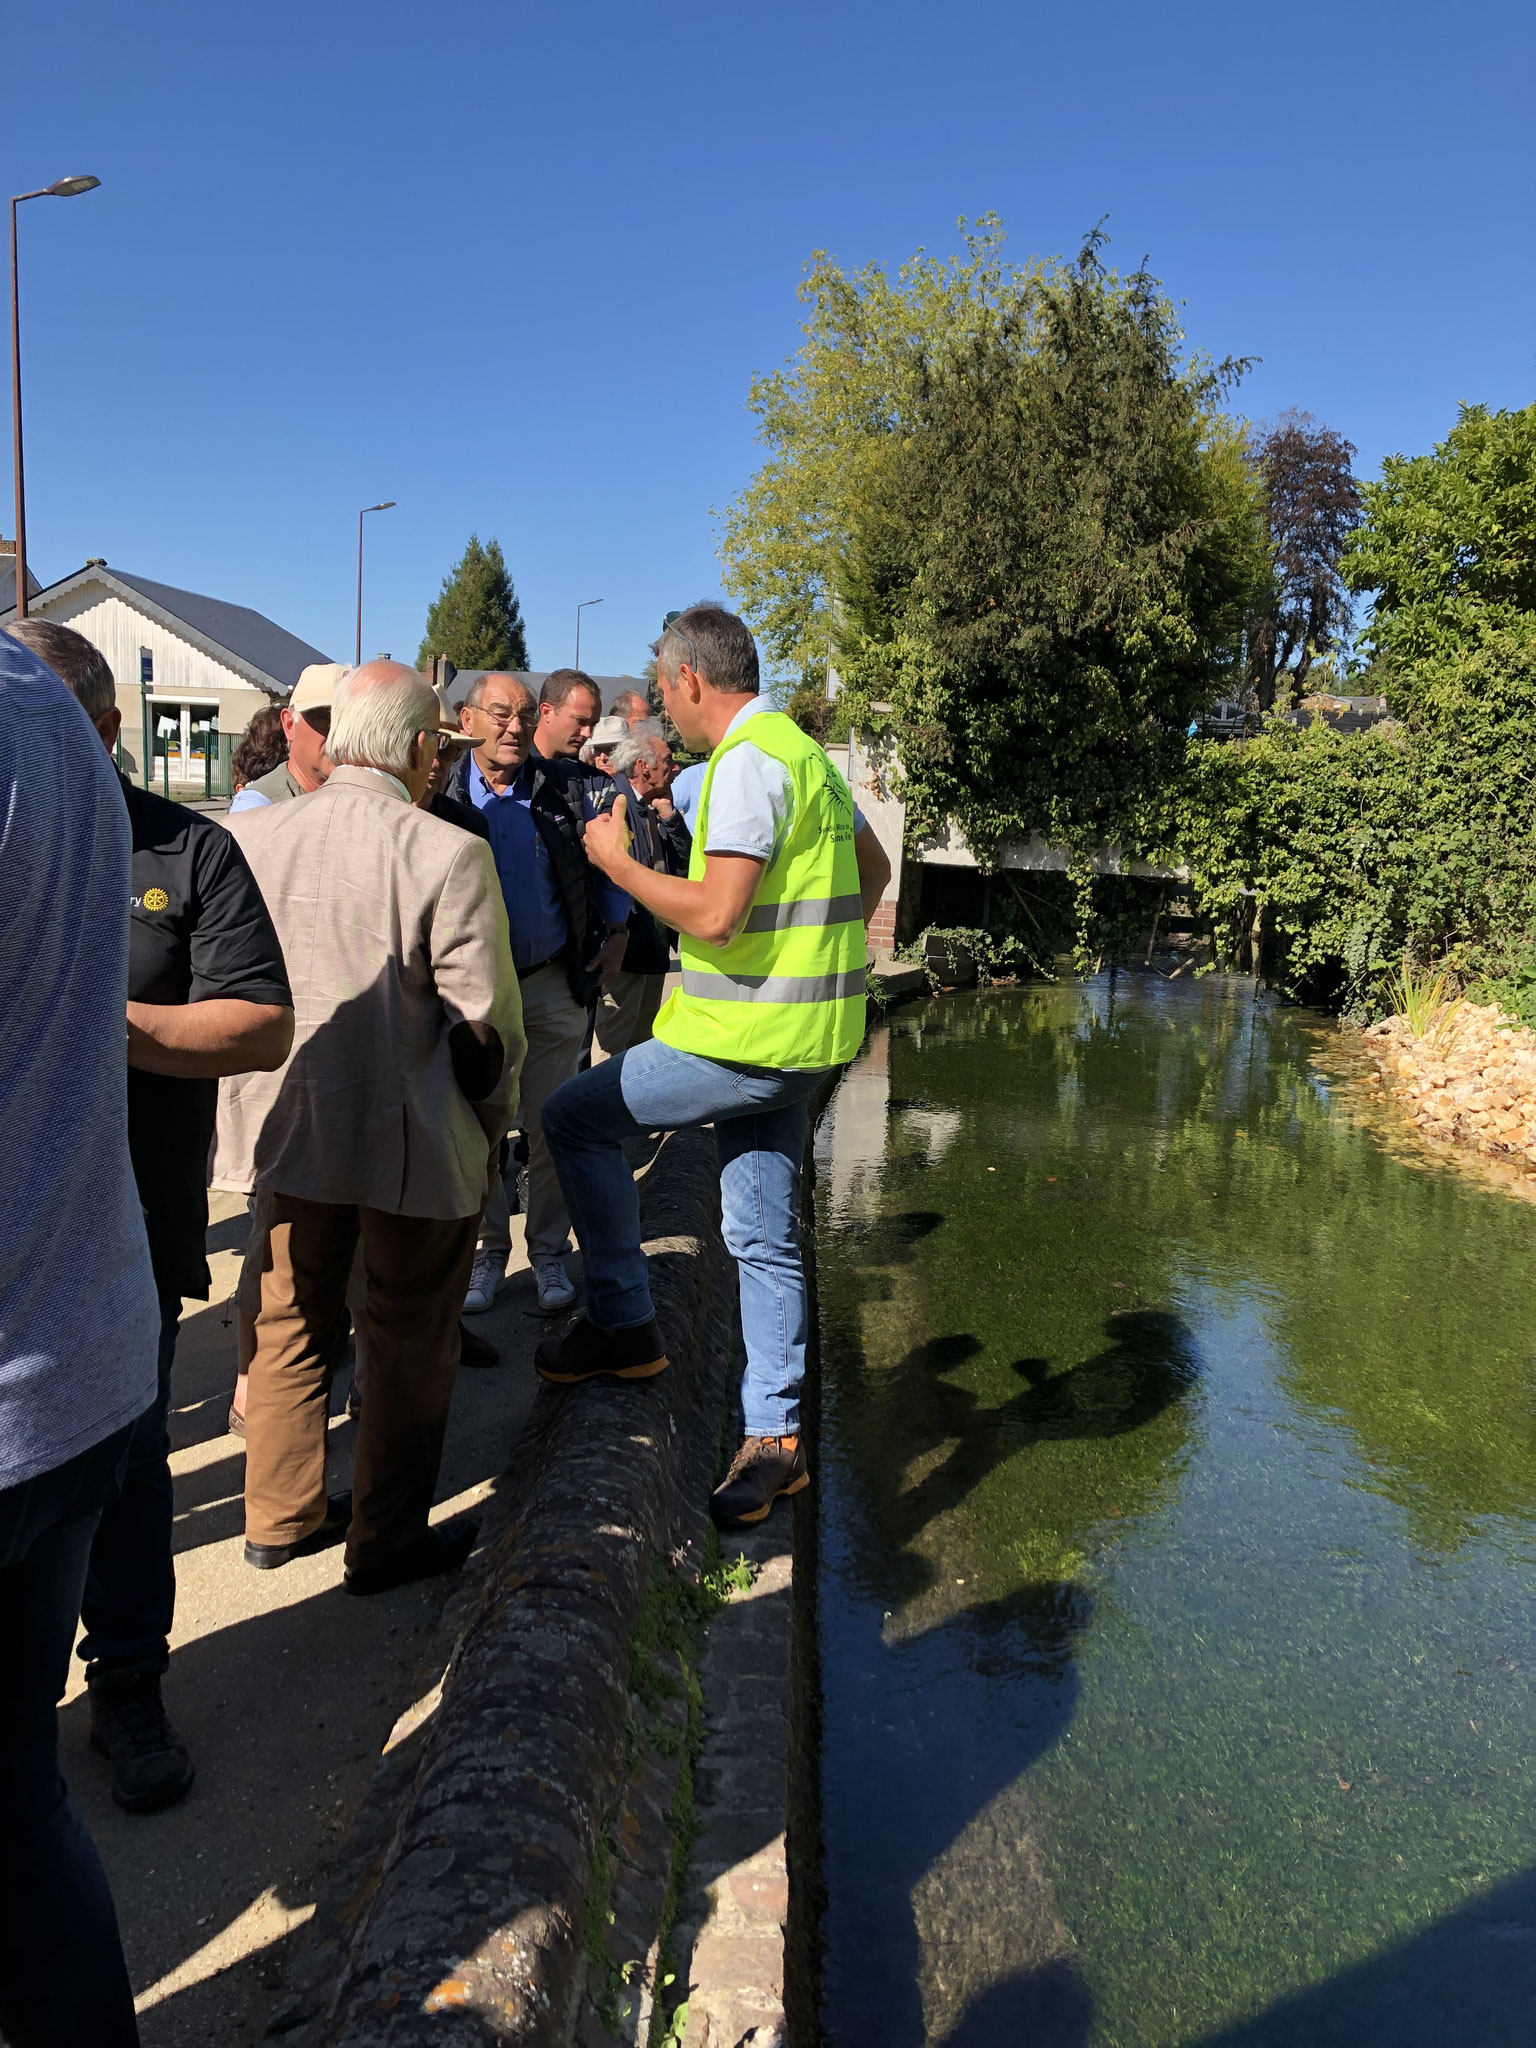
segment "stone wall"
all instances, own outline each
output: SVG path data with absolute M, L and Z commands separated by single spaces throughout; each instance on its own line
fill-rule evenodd
M 552 2048 L 571 2039 L 584 1986 L 587 1900 L 612 1825 L 634 1801 L 629 1644 L 654 1566 L 693 1541 L 711 1481 L 731 1354 L 736 1274 L 719 1236 L 718 1181 L 711 1133 L 674 1133 L 639 1178 L 652 1287 L 672 1369 L 652 1382 L 541 1391 L 504 1490 L 503 1522 L 491 1545 L 481 1589 L 435 1696 L 391 1748 L 315 1922 L 307 1961 L 271 2031 L 300 2048 L 376 2048 L 503 2041 Z

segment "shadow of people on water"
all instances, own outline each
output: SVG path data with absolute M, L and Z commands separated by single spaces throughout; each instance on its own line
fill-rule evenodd
M 1515 2048 L 1536 2038 L 1536 1869 L 1527 1869 L 1382 1952 L 1277 2002 L 1264 2012 L 1198 2036 L 1198 2048 Z
M 1086 2048 L 1092 2025 L 1092 2000 L 1070 1959 L 1062 1957 L 1029 1971 L 1003 1979 L 972 2001 L 955 2027 L 943 2037 L 942 2048 Z
M 822 1762 L 827 1911 L 823 1988 L 829 2041 L 878 2040 L 888 2048 L 923 2048 L 935 2020 L 969 2008 L 1021 1968 L 1060 1977 L 1067 1943 L 1018 1781 L 1068 1729 L 1078 1690 L 1072 1647 L 1093 1616 L 1090 1596 L 1071 1582 L 1040 1582 L 959 1612 L 912 1636 L 884 1637 L 867 1617 L 835 1616 L 840 1632 L 851 1624 L 857 1639 L 823 1647 L 824 1679 L 842 1736 Z M 1030 2035 L 1032 2048 L 1073 2048 L 1081 2030 Z M 1059 1996 L 1054 2005 L 1035 2001 L 1038 2015 L 1068 2007 Z M 955 2038 L 977 2043 L 989 2037 L 973 2031 Z
M 952 1570 L 970 1577 L 1027 1570 L 1010 1530 L 1002 1542 L 994 1503 L 944 1562 L 942 1531 L 917 1545 L 1007 1461 L 1036 1451 L 1051 1444 L 1150 1436 L 1142 1448 L 1117 1454 L 1112 1502 L 1133 1513 L 1155 1498 L 1188 1433 L 1176 1410 L 1199 1381 L 1194 1335 L 1176 1314 L 1139 1308 L 1109 1316 L 1102 1348 L 1061 1372 L 1037 1356 L 1013 1361 L 1016 1391 L 990 1406 L 981 1387 L 955 1378 L 985 1347 L 964 1331 L 915 1344 L 892 1368 L 842 1374 L 836 1431 L 847 1470 L 837 1539 L 852 1578 L 823 1587 L 821 1634 L 828 1742 L 823 1785 L 829 1903 L 825 1973 L 829 2039 L 875 2038 L 899 2048 L 941 2039 L 950 2048 L 1078 2048 L 1088 2038 L 1089 1998 L 1070 1962 L 1070 1938 L 1056 1913 L 1029 1769 L 1067 1734 L 1078 1693 L 1076 1650 L 1093 1617 L 1092 1597 L 1072 1577 L 1036 1578 L 905 1634 L 881 1625 L 869 1594 L 883 1595 L 890 1606 L 945 1599 Z M 1099 1490 L 1078 1494 L 1056 1473 L 1062 1513 L 1044 1524 L 1063 1555 L 1084 1543 L 1109 1509 Z M 940 1457 L 904 1492 L 894 1476 L 936 1452 Z
M 872 1376 L 863 1394 L 844 1394 L 838 1415 L 846 1446 L 850 1430 L 862 1435 L 871 1425 L 884 1447 L 879 1484 L 871 1484 L 860 1506 L 878 1529 L 878 1554 L 899 1577 L 890 1590 L 908 1599 L 924 1584 L 924 1570 L 909 1548 L 929 1523 L 959 1507 L 1001 1464 L 1034 1446 L 1054 1441 L 1115 1438 L 1143 1429 L 1184 1398 L 1198 1381 L 1198 1356 L 1191 1330 L 1176 1314 L 1152 1310 L 1129 1310 L 1111 1315 L 1103 1327 L 1109 1344 L 1088 1359 L 1054 1376 L 1045 1358 L 1019 1358 L 1011 1369 L 1025 1384 L 1001 1404 L 989 1405 L 973 1386 L 953 1383 L 947 1376 L 983 1351 L 982 1341 L 967 1332 L 930 1339 L 914 1347 L 889 1371 Z M 952 1447 L 914 1486 L 897 1493 L 888 1486 L 892 1468 L 911 1465 L 947 1445 Z

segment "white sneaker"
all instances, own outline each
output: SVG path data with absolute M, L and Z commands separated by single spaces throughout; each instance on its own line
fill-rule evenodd
M 570 1307 L 576 1298 L 576 1290 L 568 1275 L 563 1261 L 557 1258 L 540 1261 L 535 1267 L 538 1301 L 540 1309 L 547 1312 L 555 1312 Z
M 469 1286 L 463 1304 L 464 1312 L 473 1314 L 484 1313 L 491 1308 L 505 1278 L 505 1256 L 498 1252 L 485 1252 L 476 1256 Z

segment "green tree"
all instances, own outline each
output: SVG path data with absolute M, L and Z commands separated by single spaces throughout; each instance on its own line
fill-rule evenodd
M 1035 269 L 1008 303 L 986 307 L 948 339 L 919 349 L 905 416 L 850 515 L 851 534 L 841 557 L 839 659 L 855 719 L 888 705 L 899 731 L 909 820 L 921 831 L 955 818 L 984 862 L 1002 840 L 1038 831 L 1074 843 L 1133 834 L 1147 796 L 1181 769 L 1188 726 L 1240 665 L 1244 614 L 1270 568 L 1256 485 L 1238 429 L 1217 407 L 1242 365 L 1184 361 L 1174 308 L 1146 273 L 1122 279 L 1102 267 L 1095 233 L 1072 265 Z
M 521 671 L 529 666 L 522 612 L 498 540 L 483 545 L 472 532 L 463 555 L 445 579 L 440 594 L 429 610 L 425 634 L 416 660 L 424 667 L 433 656 L 446 656 L 459 669 Z
M 1240 930 L 1254 893 L 1264 906 L 1271 972 L 1289 991 L 1368 1015 L 1382 1008 L 1383 981 L 1404 955 L 1443 960 L 1462 981 L 1519 1005 L 1536 972 L 1536 797 L 1529 766 L 1536 753 L 1536 407 L 1508 413 L 1469 406 L 1446 441 L 1427 456 L 1389 458 L 1380 481 L 1364 487 L 1365 519 L 1350 538 L 1342 570 L 1352 588 L 1375 593 L 1368 638 L 1374 665 L 1403 721 L 1345 738 L 1318 725 L 1302 732 L 1277 719 L 1246 747 L 1195 746 L 1184 777 L 1168 791 L 1169 816 L 1160 837 L 1190 865 L 1202 907 L 1226 930 Z
M 919 251 L 893 281 L 878 264 L 850 273 L 825 251 L 814 252 L 798 292 L 808 309 L 801 348 L 788 366 L 754 379 L 747 397 L 767 459 L 724 514 L 720 549 L 728 587 L 758 634 L 769 660 L 808 681 L 824 682 L 841 566 L 854 518 L 889 464 L 917 391 L 923 351 L 971 332 L 986 313 L 1027 306 L 1034 271 L 1016 272 L 1002 260 L 1002 225 L 989 213 L 970 227 L 960 221 L 966 254 L 941 263 Z
M 1342 569 L 1353 590 L 1374 594 L 1366 644 L 1385 664 L 1393 706 L 1409 717 L 1432 711 L 1423 694 L 1445 657 L 1471 649 L 1488 637 L 1521 629 L 1536 619 L 1536 404 L 1516 411 L 1464 405 L 1447 440 L 1426 456 L 1386 458 L 1381 479 L 1364 487 L 1365 519 L 1352 538 Z

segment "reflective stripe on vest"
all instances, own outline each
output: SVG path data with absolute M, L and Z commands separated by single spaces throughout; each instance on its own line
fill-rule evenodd
M 846 781 L 819 746 L 782 713 L 762 712 L 728 735 L 715 750 L 696 808 L 689 878 L 696 883 L 703 878 L 716 766 L 733 746 L 749 742 L 785 768 L 794 797 L 779 845 L 764 868 L 744 925 L 727 945 L 712 946 L 683 934 L 681 983 L 656 1020 L 656 1039 L 699 1057 L 766 1068 L 806 1069 L 836 1066 L 853 1057 L 863 1036 L 866 1011 L 866 939 L 853 834 L 854 807 Z
M 743 927 L 744 933 L 757 933 L 806 926 L 827 926 L 862 918 L 862 899 L 858 893 L 824 899 L 808 899 L 755 906 L 750 912 Z
M 776 1003 L 805 1003 L 837 1001 L 867 994 L 867 968 L 817 976 L 767 975 L 736 976 L 726 973 L 705 973 L 685 966 L 680 977 L 685 994 L 715 1001 Z

